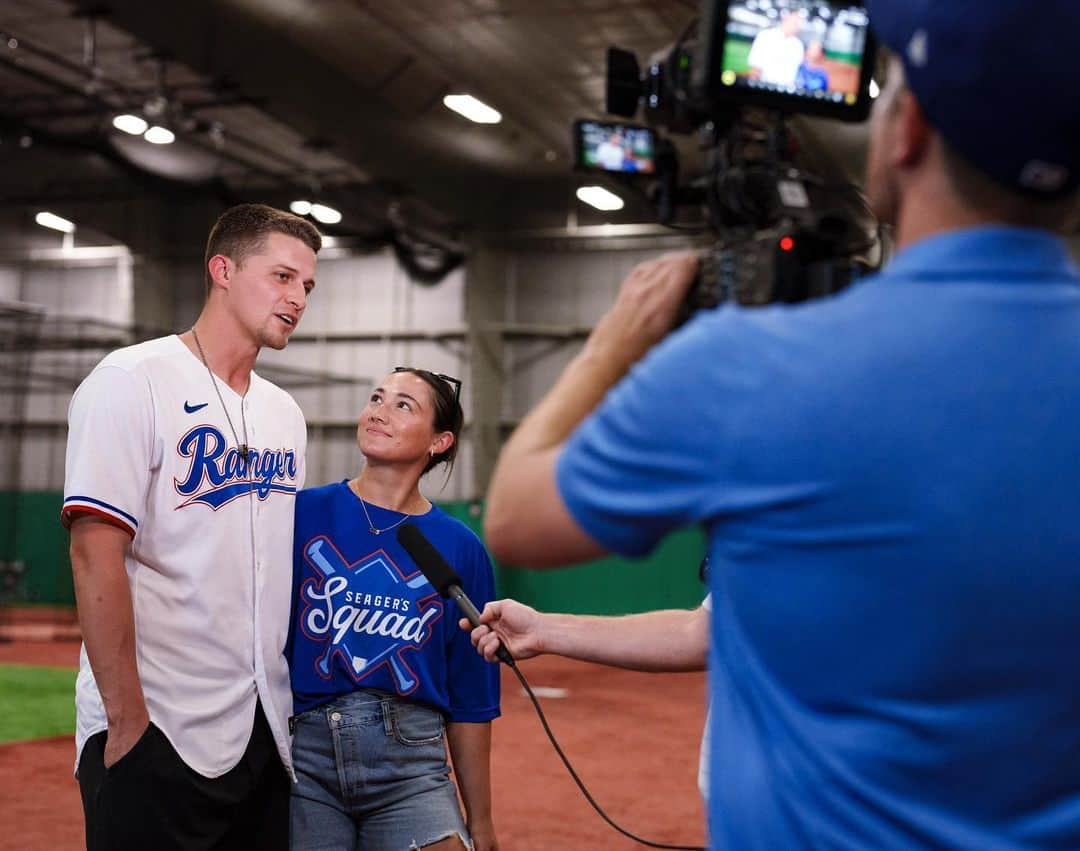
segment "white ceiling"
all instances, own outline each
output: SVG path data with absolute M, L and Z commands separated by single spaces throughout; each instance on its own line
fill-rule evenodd
M 642 59 L 672 43 L 697 12 L 697 0 L 331 0 L 116 0 L 92 5 L 61 0 L 2 0 L 0 31 L 19 40 L 18 47 L 0 46 L 0 204 L 13 205 L 65 199 L 84 202 L 103 193 L 167 193 L 176 184 L 226 201 L 257 196 L 282 204 L 299 193 L 327 198 L 345 211 L 344 233 L 375 231 L 396 214 L 434 232 L 527 227 L 565 222 L 573 203 L 569 129 L 574 118 L 603 116 L 605 49 L 612 44 L 634 51 Z M 178 134 L 178 144 L 160 149 L 112 130 L 108 123 L 117 110 L 139 110 L 160 95 L 169 106 L 165 116 Z M 807 137 L 807 146 L 851 178 L 861 171 L 862 130 L 817 122 Z M 468 91 L 497 108 L 506 120 L 495 126 L 473 125 L 442 107 L 441 97 L 451 91 Z M 622 219 L 643 221 L 649 209 L 632 202 Z M 28 149 L 18 143 L 25 135 L 34 138 Z

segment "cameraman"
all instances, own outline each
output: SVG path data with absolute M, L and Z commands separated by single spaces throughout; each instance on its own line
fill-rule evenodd
M 1066 225 L 1080 180 L 1080 72 L 1068 34 L 1080 29 L 1080 2 L 877 0 L 870 5 L 871 26 L 894 54 L 871 124 L 866 190 L 876 214 L 895 228 L 896 257 L 883 272 L 833 297 L 795 307 L 725 308 L 700 316 L 660 345 L 697 269 L 692 255 L 668 256 L 636 268 L 580 353 L 505 446 L 490 487 L 485 531 L 493 553 L 505 563 L 551 565 L 595 557 L 607 551 L 641 555 L 676 527 L 699 522 L 707 527 L 712 575 L 711 670 L 712 730 L 710 832 L 718 848 L 1080 848 L 1080 379 L 1080 277 L 1054 232 Z

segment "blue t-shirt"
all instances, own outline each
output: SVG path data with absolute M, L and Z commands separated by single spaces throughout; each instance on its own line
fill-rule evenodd
M 700 522 L 708 529 L 712 595 L 710 833 L 718 848 L 1080 848 L 1080 295 L 1080 282 L 1061 242 L 1040 231 L 987 227 L 930 237 L 901 252 L 884 272 L 827 299 L 796 306 L 717 310 L 698 317 L 652 352 L 574 434 L 557 462 L 558 488 L 573 517 L 588 534 L 614 552 L 644 554 L 673 528 Z
M 458 627 L 459 612 L 451 601 L 442 599 L 397 541 L 395 529 L 372 535 L 358 500 L 345 481 L 302 491 L 297 495 L 294 546 L 294 587 L 292 621 L 287 651 L 296 714 L 318 706 L 359 688 L 377 689 L 434 707 L 455 722 L 484 722 L 499 716 L 499 671 L 476 653 L 467 634 Z M 494 597 L 493 572 L 489 557 L 475 533 L 434 505 L 429 512 L 411 519 L 458 574 L 466 594 L 480 609 Z M 367 503 L 374 526 L 386 530 L 402 515 Z
M 795 86 L 798 90 L 814 92 L 827 90 L 828 86 L 828 74 L 824 69 L 808 65 L 804 62 L 799 67 L 796 76 Z

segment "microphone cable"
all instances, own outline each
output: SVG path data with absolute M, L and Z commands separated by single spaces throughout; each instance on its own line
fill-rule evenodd
M 551 729 L 544 713 L 529 684 L 515 663 L 506 663 L 514 672 L 532 703 L 543 727 L 552 745 L 572 778 L 586 799 L 596 812 L 614 829 L 631 840 L 648 847 L 662 849 L 672 849 L 676 851 L 706 851 L 705 846 L 666 844 L 652 841 L 641 837 L 623 828 L 607 815 L 589 792 L 558 743 Z
M 473 628 L 480 626 L 480 613 L 462 588 L 462 580 L 415 523 L 406 523 L 398 527 L 396 537 L 399 543 L 442 598 L 452 599 Z M 534 707 L 544 729 L 556 752 L 585 798 L 601 817 L 613 828 L 621 834 L 632 840 L 648 847 L 678 851 L 705 851 L 704 846 L 695 846 L 664 844 L 644 839 L 623 828 L 611 819 L 592 797 L 555 738 L 540 704 L 509 650 L 500 640 L 496 655 L 498 659 L 512 669 L 524 688 Z

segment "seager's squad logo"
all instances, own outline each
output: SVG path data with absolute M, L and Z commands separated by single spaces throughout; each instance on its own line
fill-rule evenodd
M 333 657 L 339 657 L 353 682 L 360 683 L 382 666 L 388 667 L 398 695 L 407 695 L 416 689 L 419 680 L 403 658 L 405 651 L 417 651 L 431 637 L 434 625 L 443 615 L 443 604 L 434 590 L 418 599 L 416 592 L 429 583 L 421 572 L 405 575 L 394 561 L 381 549 L 352 564 L 348 563 L 327 537 L 318 535 L 303 547 L 304 558 L 317 575 L 302 582 L 300 625 L 304 635 L 323 650 L 314 662 L 315 671 L 324 679 L 331 678 Z
M 194 427 L 182 436 L 176 447 L 180 457 L 190 459 L 188 472 L 183 479 L 173 479 L 176 492 L 187 498 L 177 508 L 184 508 L 198 502 L 216 510 L 232 500 L 253 492 L 260 501 L 265 501 L 271 493 L 296 494 L 297 460 L 293 449 L 277 449 L 251 450 L 249 460 L 245 461 L 235 447 L 229 448 L 223 435 L 217 428 L 205 424 Z

